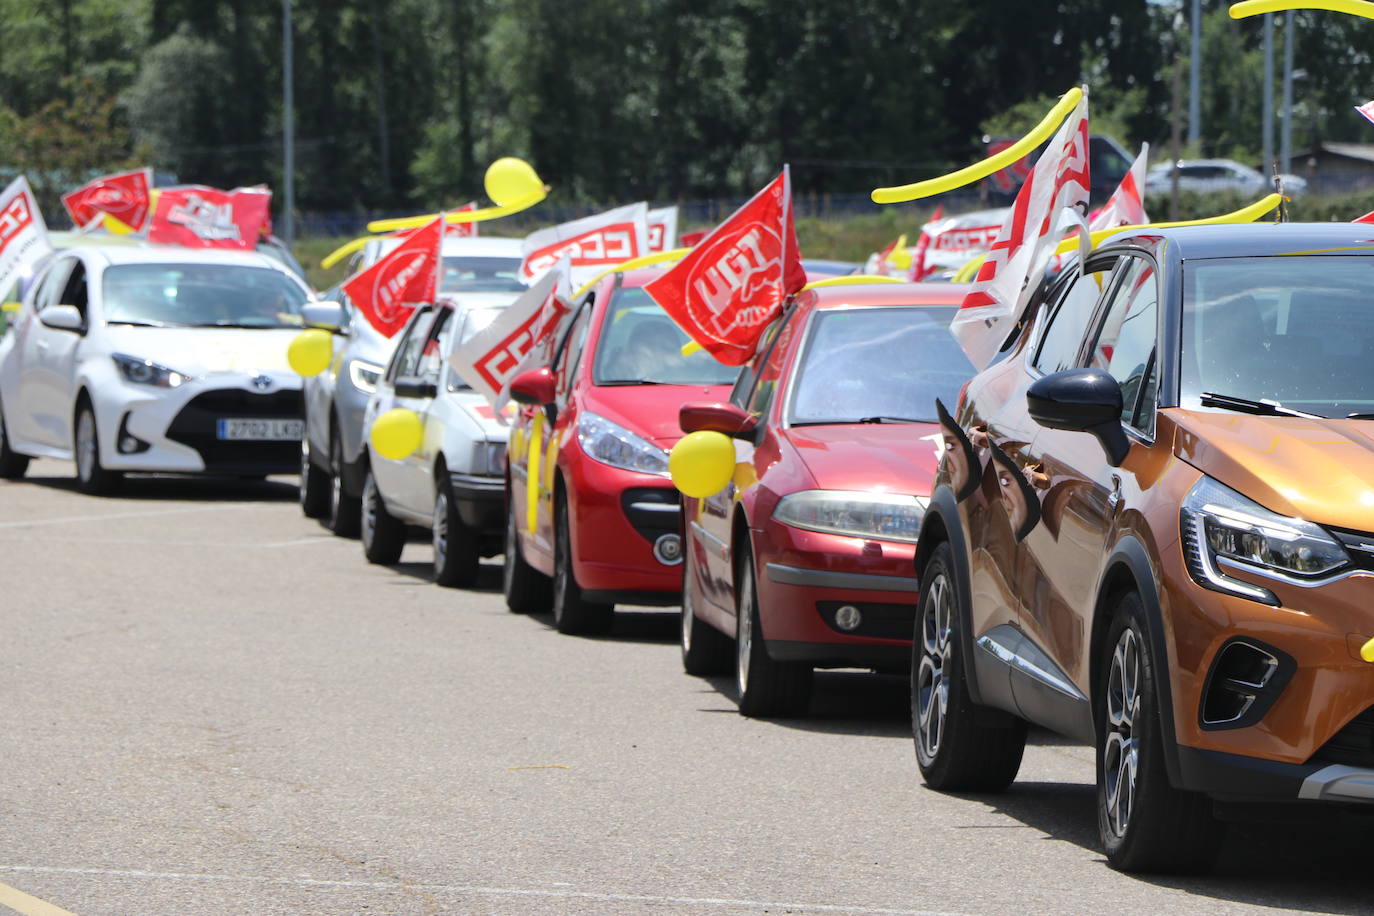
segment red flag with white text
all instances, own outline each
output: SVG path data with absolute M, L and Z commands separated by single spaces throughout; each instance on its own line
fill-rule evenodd
M 147 222 L 150 206 L 151 170 L 147 168 L 100 177 L 75 190 L 63 195 L 62 201 L 77 229 L 87 228 L 104 214 L 114 218 L 134 231 L 141 231 Z
M 203 186 L 188 186 L 159 190 L 148 229 L 148 241 L 156 243 L 179 245 L 191 248 L 220 248 L 252 250 L 260 237 L 271 234 L 270 206 L 272 194 L 266 187 L 238 188 L 229 192 Z
M 389 338 L 402 329 L 416 306 L 435 301 L 441 260 L 440 250 L 444 232 L 444 219 L 442 215 L 410 233 L 395 249 L 343 283 L 341 289 L 375 329 Z
M 645 290 L 695 342 L 725 365 L 742 365 L 753 356 L 760 336 L 770 322 L 780 314 L 787 298 L 801 289 L 807 281 L 796 239 L 791 203 L 790 176 L 787 169 L 702 240 L 674 267 L 645 285 Z

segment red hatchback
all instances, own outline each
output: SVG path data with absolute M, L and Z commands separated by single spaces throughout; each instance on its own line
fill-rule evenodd
M 685 401 L 725 397 L 739 370 L 721 365 L 703 350 L 684 357 L 680 349 L 689 339 L 641 287 L 659 272 L 641 270 L 606 276 L 578 301 L 554 339 L 544 366 L 521 373 L 511 384 L 512 397 L 522 405 L 509 444 L 508 506 L 504 585 L 508 607 L 519 613 L 552 609 L 556 627 L 563 633 L 604 631 L 610 626 L 615 603 L 678 605 L 682 579 L 680 498 L 668 475 L 668 450 L 679 440 L 678 410 Z
M 803 291 L 766 336 L 757 356 L 740 376 L 727 404 L 686 404 L 679 414 L 682 429 L 719 431 L 735 438 L 734 482 L 709 499 L 684 499 L 687 541 L 682 620 L 682 658 L 688 674 L 724 673 L 734 659 L 741 714 L 756 716 L 792 716 L 807 712 L 814 668 L 861 667 L 902 671 L 909 663 L 918 584 L 913 576 L 915 543 L 943 446 L 934 401 L 952 402 L 974 371 L 947 327 L 967 288 L 950 284 L 852 284 Z

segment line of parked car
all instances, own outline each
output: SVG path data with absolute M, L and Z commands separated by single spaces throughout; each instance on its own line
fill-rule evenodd
M 0 347 L 0 476 L 20 477 L 30 455 L 74 458 L 83 488 L 98 491 L 122 470 L 268 472 L 300 468 L 302 509 L 340 535 L 359 536 L 369 562 L 395 563 L 408 537 L 430 537 L 437 583 L 471 585 L 482 558 L 502 554 L 504 599 L 513 613 L 549 612 L 562 633 L 605 632 L 618 604 L 681 606 L 681 663 L 692 676 L 734 672 L 740 712 L 753 716 L 805 716 L 817 667 L 909 672 L 916 762 L 928 786 L 943 791 L 1002 791 L 1016 778 L 1031 723 L 1096 748 L 1099 833 L 1110 864 L 1127 870 L 1184 871 L 1208 867 L 1230 816 L 1257 803 L 1374 803 L 1374 426 L 1374 244 L 1362 226 L 1272 224 L 1140 230 L 1116 239 L 1039 285 L 990 367 L 976 373 L 947 329 L 965 289 L 952 283 L 821 284 L 792 297 L 750 362 L 736 371 L 699 352 L 643 289 L 654 269 L 612 271 L 586 290 L 511 389 L 514 404 L 500 417 L 449 365 L 449 355 L 520 293 L 518 242 L 446 240 L 441 301 L 418 309 L 395 340 L 378 339 L 347 301 L 312 300 L 300 279 L 271 258 L 97 249 L 61 253 L 33 279 Z M 681 497 L 669 474 L 669 451 L 687 432 L 723 432 L 734 445 L 730 484 L 708 498 Z M 253 347 L 304 325 L 336 332 L 331 369 L 307 382 L 267 371 Z M 423 445 L 405 460 L 385 459 L 369 444 L 369 424 L 396 405 L 423 418 Z

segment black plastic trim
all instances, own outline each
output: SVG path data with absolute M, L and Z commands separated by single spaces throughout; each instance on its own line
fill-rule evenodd
M 1261 720 L 1272 707 L 1288 684 L 1297 668 L 1296 660 L 1287 653 L 1265 642 L 1246 636 L 1236 636 L 1226 641 L 1214 656 L 1210 665 L 1198 707 L 1198 723 L 1203 730 L 1214 731 L 1229 730 L 1253 726 Z M 1233 720 L 1211 723 L 1203 718 L 1207 700 L 1213 688 L 1219 662 L 1229 648 L 1238 644 L 1249 645 L 1271 656 L 1277 661 L 1277 666 L 1264 686 L 1254 691 L 1254 700 L 1243 715 Z
M 768 654 L 774 661 L 803 662 L 819 668 L 874 667 L 889 669 L 910 666 L 911 650 L 908 646 L 889 646 L 764 640 Z
M 584 600 L 594 603 L 617 604 L 662 607 L 679 606 L 683 597 L 679 590 L 659 592 L 653 591 L 606 590 L 583 590 L 582 595 Z

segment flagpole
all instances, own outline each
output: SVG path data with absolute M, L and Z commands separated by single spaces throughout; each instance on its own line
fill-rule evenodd
M 783 227 L 781 245 L 782 257 L 781 261 L 783 274 L 781 278 L 781 288 L 785 293 L 787 266 L 788 262 L 786 249 L 789 233 L 786 227 L 790 224 L 792 199 L 792 191 L 790 181 L 790 163 L 785 162 L 783 171 L 784 177 L 784 194 Z
M 283 205 L 282 226 L 283 240 L 289 248 L 294 242 L 294 117 L 292 15 L 292 0 L 282 0 L 283 14 L 283 160 Z

